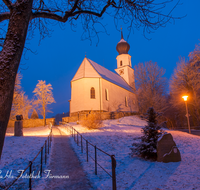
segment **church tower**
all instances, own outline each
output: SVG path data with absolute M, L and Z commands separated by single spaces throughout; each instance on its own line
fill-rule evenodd
M 118 43 L 116 47 L 116 51 L 117 50 L 119 54 L 116 59 L 117 59 L 117 69 L 114 70 L 132 87 L 134 87 L 134 70 L 132 68 L 131 61 L 131 57 L 128 53 L 129 49 L 130 49 L 130 45 L 124 40 L 122 30 L 121 33 L 121 39 Z

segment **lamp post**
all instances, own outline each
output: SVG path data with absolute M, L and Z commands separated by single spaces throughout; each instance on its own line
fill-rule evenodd
M 191 133 L 190 126 L 189 117 L 187 104 L 187 100 L 188 96 L 182 96 L 183 100 L 184 99 L 186 107 L 186 114 L 188 125 L 190 135 Z

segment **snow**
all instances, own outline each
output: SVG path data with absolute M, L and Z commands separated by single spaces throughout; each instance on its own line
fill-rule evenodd
M 189 190 L 196 189 L 200 189 L 200 151 L 199 147 L 200 141 L 200 137 L 182 132 L 179 131 L 165 130 L 166 132 L 171 133 L 176 144 L 180 151 L 182 160 L 181 162 L 171 163 L 166 163 L 146 161 L 135 156 L 130 156 L 132 144 L 137 141 L 133 139 L 142 135 L 141 130 L 146 124 L 146 121 L 142 120 L 137 116 L 130 116 L 114 120 L 107 120 L 103 121 L 103 127 L 100 129 L 89 130 L 75 123 L 70 123 L 74 128 L 82 134 L 84 138 L 94 145 L 111 155 L 114 154 L 117 162 L 116 172 L 117 188 L 119 190 L 130 190 L 151 189 L 155 190 L 168 189 L 172 190 L 179 189 Z M 24 169 L 28 164 L 28 161 L 33 159 L 44 143 L 48 134 L 48 128 L 41 127 L 41 128 L 24 129 L 25 137 L 20 137 L 6 136 L 4 149 L 0 167 L 0 171 L 3 173 L 9 170 L 16 171 L 20 169 Z M 70 135 L 70 141 L 73 148 L 82 164 L 87 176 L 95 189 L 104 190 L 111 189 L 112 185 L 111 177 L 98 166 L 97 170 L 97 174 L 96 176 L 94 170 L 95 163 L 89 156 L 89 161 L 87 163 L 85 151 L 81 154 L 81 149 Z M 110 157 L 97 150 L 97 162 L 111 175 L 111 161 Z M 45 189 L 45 179 L 35 179 L 33 183 L 34 189 Z M 29 180 L 21 179 L 15 187 L 22 189 L 27 189 Z M 58 128 L 67 134 L 71 134 L 65 124 Z M 14 180 L 9 178 L 2 181 L 0 178 L 0 190 L 4 184 Z M 89 153 L 94 159 L 94 148 L 89 144 Z M 39 130 L 40 136 L 26 136 L 26 134 L 36 134 Z M 83 141 L 84 149 L 85 147 L 85 141 Z M 48 168 L 48 163 L 45 167 Z M 80 137 L 79 139 L 79 146 L 80 144 Z M 39 164 L 39 161 L 35 163 Z M 40 135 L 45 135 L 45 137 Z
M 136 116 L 130 116 L 115 120 L 104 120 L 104 127 L 100 129 L 89 130 L 75 123 L 69 123 L 91 143 L 109 154 L 114 154 L 117 162 L 116 173 L 117 185 L 117 189 L 125 190 L 134 189 L 188 189 L 199 189 L 200 185 L 200 151 L 199 147 L 200 141 L 200 137 L 182 132 L 178 131 L 165 130 L 166 132 L 171 133 L 175 142 L 181 153 L 182 161 L 174 163 L 166 163 L 146 161 L 135 156 L 131 156 L 131 151 L 132 143 L 135 142 L 134 138 L 142 135 L 141 129 L 147 123 Z M 77 146 L 72 137 L 71 138 L 71 144 L 80 160 L 88 177 L 93 184 L 94 188 L 101 189 L 111 189 L 112 185 L 112 181 L 108 174 L 106 174 L 99 166 L 97 169 L 98 175 L 94 175 L 94 162 L 89 156 L 89 162 L 86 161 L 86 154 L 81 152 L 81 148 Z M 109 156 L 102 154 L 97 149 L 97 162 L 107 170 L 111 175 L 111 161 Z M 89 151 L 94 159 L 94 148 L 89 145 Z M 69 133 L 66 126 L 61 126 L 60 129 L 64 132 Z M 80 138 L 79 143 L 80 145 Z
M 118 44 L 122 42 L 127 42 L 122 38 L 118 43 Z
M 27 128 L 23 128 L 23 135 L 26 136 L 48 136 L 50 130 L 48 126 L 44 127 L 43 126 L 41 127 Z M 8 128 L 6 134 L 6 136 L 14 136 L 14 128 Z
M 11 183 L 21 172 L 20 170 L 24 170 L 28 165 L 31 160 L 35 157 L 42 147 L 47 139 L 48 134 L 49 136 L 50 130 L 48 126 L 46 127 L 24 128 L 24 135 L 23 137 L 19 137 L 13 136 L 14 134 L 13 133 L 14 129 L 10 127 L 7 131 L 4 143 L 4 146 L 2 156 L 0 163 L 0 189 L 3 188 Z M 17 189 L 28 189 L 28 179 L 25 179 L 19 178 L 13 187 Z M 38 171 L 40 163 L 40 154 L 33 163 L 33 167 L 34 175 L 35 177 L 38 173 Z M 33 187 L 36 185 L 35 180 L 38 182 L 38 179 L 33 179 Z M 47 162 L 47 165 L 43 167 L 45 168 L 48 164 Z M 25 175 L 27 172 L 23 174 Z

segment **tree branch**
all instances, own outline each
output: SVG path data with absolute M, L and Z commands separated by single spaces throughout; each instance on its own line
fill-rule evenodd
M 86 10 L 82 10 L 78 5 L 79 0 L 76 0 L 76 1 L 73 7 L 70 11 L 66 11 L 64 16 L 60 16 L 54 13 L 50 12 L 33 12 L 31 18 L 31 19 L 38 18 L 47 18 L 62 22 L 66 22 L 67 21 L 69 17 L 71 17 L 82 14 L 88 14 L 93 15 L 99 17 L 101 17 L 105 12 L 109 6 L 115 6 L 115 2 L 111 0 L 108 0 L 106 5 L 105 5 L 100 13 L 94 11 Z M 80 11 L 75 11 L 77 9 Z
M 3 20 L 8 20 L 10 17 L 10 13 L 8 12 L 4 12 L 6 13 L 1 13 L 0 16 L 0 22 L 5 21 Z
M 10 0 L 3 0 L 3 1 L 5 4 L 9 9 L 10 11 L 13 7 L 12 1 L 11 3 Z
M 70 12 L 72 13 L 73 12 L 76 10 L 79 0 L 76 0 L 76 1 Z

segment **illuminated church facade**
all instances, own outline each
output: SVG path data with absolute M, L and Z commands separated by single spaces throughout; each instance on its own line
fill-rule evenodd
M 115 73 L 109 70 L 89 59 L 85 57 L 82 62 L 76 73 L 71 81 L 71 91 L 70 110 L 70 115 L 82 112 L 98 111 L 107 112 L 138 112 L 138 106 L 135 94 L 134 93 L 133 88 L 135 84 L 134 77 L 134 71 L 132 67 L 131 61 L 131 57 L 128 53 L 130 46 L 124 39 L 121 32 L 121 39 L 118 43 L 116 47 L 119 54 L 116 59 L 117 59 L 117 68 L 115 69 Z

